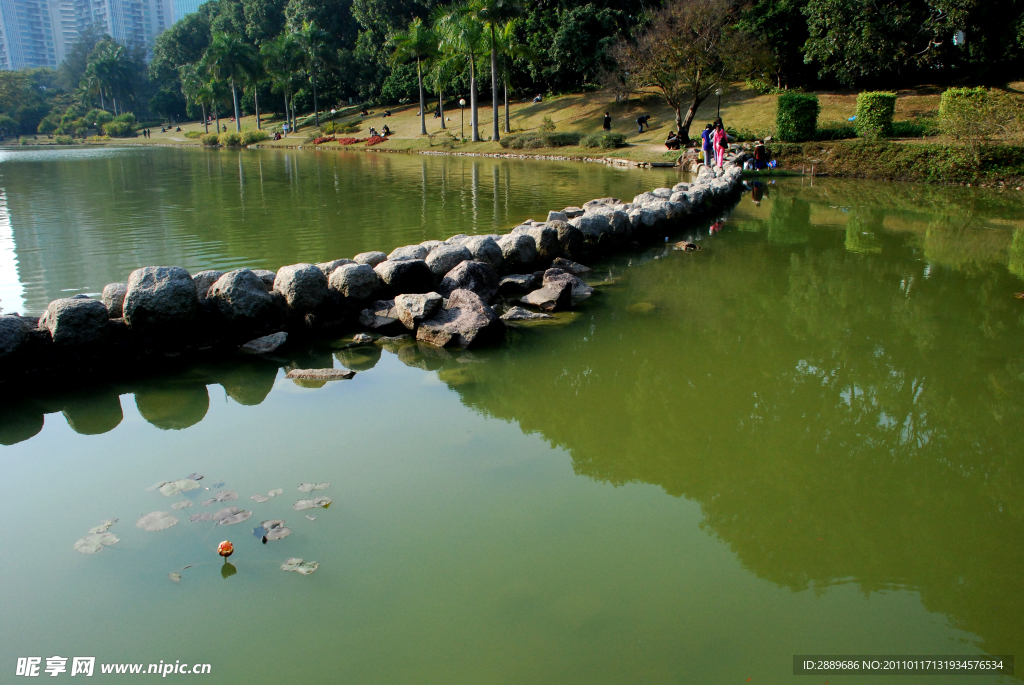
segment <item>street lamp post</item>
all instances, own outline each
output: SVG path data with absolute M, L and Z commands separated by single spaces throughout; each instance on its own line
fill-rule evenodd
M 464 110 L 466 103 L 465 98 L 460 98 L 459 103 L 461 111 L 461 117 L 460 138 L 464 138 Z
M 722 89 L 720 88 L 719 88 L 715 90 L 715 93 L 718 97 L 718 113 L 717 118 L 720 118 L 721 101 L 721 97 L 723 93 Z

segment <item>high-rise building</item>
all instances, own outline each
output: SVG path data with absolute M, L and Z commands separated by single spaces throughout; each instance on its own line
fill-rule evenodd
M 0 0 L 0 69 L 21 69 L 31 67 L 57 67 L 63 60 L 67 50 L 78 38 L 81 30 L 90 25 L 97 25 L 119 43 L 126 45 L 144 45 L 150 54 L 156 37 L 176 20 L 175 0 Z
M 174 21 L 178 21 L 185 16 L 196 11 L 200 5 L 204 4 L 208 0 L 173 0 L 175 12 L 174 13 Z

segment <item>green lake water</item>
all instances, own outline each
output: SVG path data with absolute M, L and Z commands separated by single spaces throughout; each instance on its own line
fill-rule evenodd
M 608 285 L 560 324 L 513 329 L 502 347 L 466 353 L 436 352 L 413 345 L 346 349 L 330 340 L 279 359 L 204 366 L 144 382 L 23 398 L 1 411 L 0 509 L 5 525 L 0 573 L 0 683 L 10 680 L 20 656 L 95 656 L 98 663 L 211 663 L 210 683 L 888 683 L 887 676 L 792 676 L 793 654 L 1024 655 L 1024 352 L 1023 203 L 1013 194 L 867 182 L 784 179 L 740 200 L 709 233 L 710 219 L 691 225 L 704 249 L 691 254 L 648 248 L 595 264 Z M 93 292 L 140 264 L 175 262 L 192 269 L 319 260 L 461 232 L 487 232 L 601 195 L 626 197 L 675 177 L 595 166 L 407 156 L 135 150 L 0 162 L 17 278 L 26 311 L 36 312 L 60 291 Z M 359 371 L 353 380 L 305 388 L 283 376 L 292 366 L 345 366 Z M 74 552 L 72 544 L 102 520 L 113 518 L 120 542 L 92 556 Z M 189 515 L 228 505 L 254 511 L 250 520 L 229 527 L 189 521 Z M 203 489 L 167 498 L 147 486 L 201 472 Z M 251 530 L 266 519 L 285 519 L 293 533 L 264 546 Z M 157 533 L 138 530 L 134 521 L 152 511 L 170 511 L 181 522 Z M 308 577 L 278 569 L 289 556 L 321 562 Z M 225 573 L 214 548 L 223 538 L 234 541 L 233 576 Z M 330 508 L 294 512 L 296 499 L 331 496 Z M 221 481 L 241 499 L 204 507 Z M 269 198 L 248 209 L 260 167 Z M 966 676 L 971 683 L 1019 683 L 1020 676 Z M 905 683 L 949 683 L 950 676 L 900 676 Z M 296 490 L 302 482 L 331 483 L 310 496 Z M 275 488 L 285 493 L 261 504 L 248 497 Z

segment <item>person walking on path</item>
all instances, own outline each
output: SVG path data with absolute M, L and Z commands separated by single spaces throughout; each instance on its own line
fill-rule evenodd
M 709 123 L 701 133 L 702 148 L 705 166 L 711 167 L 713 165 L 714 153 L 714 145 L 713 141 L 714 129 L 713 125 Z
M 611 122 L 612 120 L 609 112 L 606 112 L 603 121 L 603 130 L 607 131 L 611 131 Z
M 728 147 L 728 136 L 720 122 L 715 129 L 713 137 L 715 157 L 717 166 L 722 168 L 724 161 L 724 156 L 725 152 Z
M 643 114 L 637 117 L 636 122 L 638 125 L 638 133 L 643 133 L 645 124 L 647 126 L 649 131 L 649 123 L 650 115 Z

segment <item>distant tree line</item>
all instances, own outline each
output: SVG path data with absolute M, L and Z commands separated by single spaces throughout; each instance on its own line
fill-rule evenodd
M 623 94 L 652 86 L 672 95 L 682 125 L 691 106 L 708 96 L 716 83 L 743 78 L 763 92 L 788 88 L 908 86 L 927 82 L 1001 84 L 1020 76 L 1024 45 L 1024 0 L 909 0 L 898 2 L 867 0 L 595 0 L 583 3 L 572 0 L 471 0 L 455 4 L 424 0 L 209 0 L 158 37 L 148 65 L 140 47 L 122 46 L 95 30 L 85 32 L 59 69 L 0 73 L 0 132 L 28 133 L 66 127 L 92 110 L 179 119 L 273 110 L 292 118 L 296 112 L 321 111 L 347 102 L 391 104 L 428 100 L 443 108 L 447 96 L 472 100 L 473 136 L 477 137 L 477 95 L 499 107 L 509 99 L 611 86 Z M 672 41 L 678 49 L 670 61 L 655 48 Z M 701 83 L 683 73 L 695 64 L 700 65 Z M 499 136 L 497 116 L 491 136 Z

